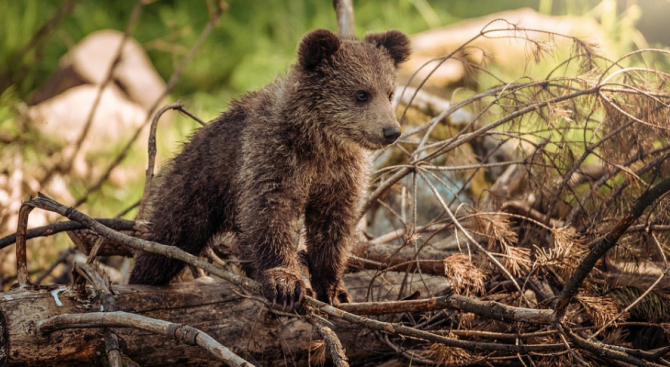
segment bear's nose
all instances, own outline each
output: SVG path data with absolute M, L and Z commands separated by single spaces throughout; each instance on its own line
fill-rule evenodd
M 386 143 L 390 144 L 397 140 L 398 138 L 401 134 L 400 129 L 393 127 L 385 127 L 387 128 L 383 128 L 383 133 Z

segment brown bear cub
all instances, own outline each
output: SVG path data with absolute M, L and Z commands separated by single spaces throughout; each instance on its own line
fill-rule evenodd
M 240 244 L 239 255 L 249 276 L 260 282 L 265 296 L 277 305 L 292 306 L 306 294 L 315 294 L 318 299 L 329 303 L 350 302 L 350 296 L 339 283 L 346 264 L 348 245 L 352 240 L 367 186 L 370 165 L 369 152 L 394 142 L 401 134 L 391 103 L 396 85 L 396 70 L 410 55 L 410 44 L 407 36 L 398 31 L 368 34 L 363 41 L 341 38 L 328 30 L 315 30 L 306 35 L 299 46 L 298 61 L 284 77 L 280 77 L 271 84 L 232 103 L 230 109 L 195 133 L 179 155 L 163 170 L 161 184 L 152 193 L 148 240 L 178 247 L 197 256 L 218 232 L 235 232 Z M 184 263 L 151 253 L 139 253 L 129 281 L 133 284 L 166 284 L 184 267 Z M 300 217 L 304 217 L 307 251 L 305 258 L 310 274 L 313 291 L 307 288 L 301 279 L 296 235 Z

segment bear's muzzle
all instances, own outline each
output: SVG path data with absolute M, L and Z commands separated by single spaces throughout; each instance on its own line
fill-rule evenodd
M 383 134 L 386 144 L 391 144 L 397 140 L 400 137 L 401 133 L 400 129 L 399 129 L 395 127 L 386 127 L 384 128 L 383 129 Z

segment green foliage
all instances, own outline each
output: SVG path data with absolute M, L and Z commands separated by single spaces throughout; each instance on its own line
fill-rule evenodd
M 293 62 L 298 41 L 304 33 L 313 28 L 336 29 L 335 15 L 330 2 L 311 0 L 293 0 L 281 2 L 254 2 L 231 0 L 227 10 L 193 62 L 188 67 L 174 93 L 177 97 L 201 92 L 213 95 L 219 106 L 230 97 L 264 85 Z M 22 1 L 1 0 L 3 10 L 0 14 L 0 36 L 4 41 L 0 45 L 0 70 L 8 69 L 13 76 L 22 76 L 21 80 L 14 80 L 21 99 L 26 99 L 34 89 L 44 82 L 57 67 L 59 59 L 68 49 L 90 33 L 109 28 L 124 31 L 135 3 L 131 1 L 78 1 L 72 12 L 19 61 L 14 56 L 28 44 L 35 33 L 62 5 L 61 1 L 26 0 Z M 167 80 L 210 19 L 206 1 L 158 1 L 145 6 L 133 35 L 147 50 L 152 61 L 162 76 Z M 437 26 L 456 19 L 447 12 L 446 0 L 432 5 L 425 1 L 413 0 L 381 4 L 371 0 L 356 2 L 357 33 L 362 34 L 368 30 L 399 28 L 407 32 L 426 30 L 430 25 Z
M 330 1 L 310 0 L 291 0 L 279 2 L 252 2 L 240 0 L 229 0 L 227 10 L 193 62 L 189 65 L 173 93 L 175 97 L 193 99 L 206 110 L 223 109 L 230 98 L 262 86 L 288 67 L 294 61 L 297 42 L 305 32 L 314 28 L 336 29 L 335 15 Z M 76 1 L 73 11 L 20 60 L 15 60 L 15 55 L 29 43 L 35 33 L 65 2 L 54 0 L 0 0 L 3 11 L 0 15 L 0 70 L 8 70 L 12 76 L 20 98 L 26 100 L 34 89 L 43 83 L 57 67 L 59 59 L 68 49 L 90 33 L 107 28 L 125 30 L 135 1 Z M 557 14 L 582 14 L 589 12 L 600 19 L 616 44 L 629 49 L 641 39 L 634 26 L 639 16 L 636 6 L 619 15 L 615 0 L 567 1 L 563 2 L 519 0 L 487 2 L 486 7 L 473 7 L 470 1 L 429 0 L 401 0 L 397 2 L 382 2 L 370 0 L 355 0 L 356 34 L 393 28 L 413 33 L 468 18 L 521 7 L 532 7 Z M 164 79 L 168 79 L 209 20 L 207 1 L 154 1 L 145 6 L 133 35 L 147 50 L 152 61 Z
M 0 94 L 0 128 L 5 131 L 13 135 L 17 134 L 16 128 L 16 124 L 8 124 L 7 121 L 13 120 L 15 113 L 14 107 L 18 102 L 18 98 L 15 87 L 11 87 L 6 90 Z

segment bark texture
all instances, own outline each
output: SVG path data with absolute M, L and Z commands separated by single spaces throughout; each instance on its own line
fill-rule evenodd
M 307 365 L 310 343 L 321 340 L 310 323 L 300 317 L 279 317 L 269 312 L 258 295 L 246 296 L 243 291 L 225 282 L 211 282 L 195 281 L 159 287 L 136 285 L 112 287 L 119 310 L 190 326 L 200 329 L 248 361 L 258 366 L 294 366 Z M 77 329 L 57 331 L 47 336 L 40 337 L 35 334 L 37 322 L 57 315 L 101 311 L 101 293 L 90 288 L 80 292 L 71 287 L 43 287 L 30 289 L 16 289 L 0 295 L 0 366 L 88 366 L 102 363 L 106 359 L 103 328 Z M 169 340 L 164 336 L 133 329 L 112 328 L 119 338 L 120 349 L 124 355 L 142 366 L 220 366 L 221 362 L 215 359 L 203 349 Z M 379 353 L 389 353 L 388 347 L 380 343 L 375 334 L 343 321 L 331 319 L 333 329 L 340 338 L 350 361 L 361 360 Z M 379 281 L 371 289 L 376 293 L 393 297 L 394 292 Z M 361 294 L 365 287 L 352 282 L 351 286 Z

